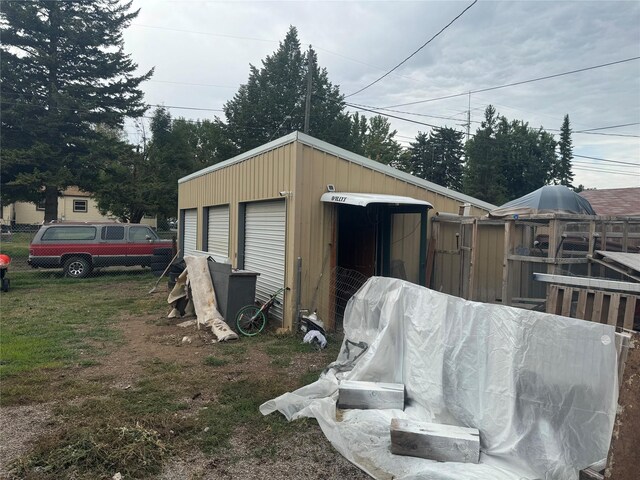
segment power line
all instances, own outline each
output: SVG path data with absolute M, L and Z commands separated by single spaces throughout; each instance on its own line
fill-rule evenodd
M 426 42 L 415 51 L 390 70 L 369 84 L 359 90 L 344 97 L 347 98 L 358 94 L 372 86 L 380 81 L 390 74 L 405 63 L 430 43 L 443 32 L 467 11 L 477 3 L 477 0 L 474 0 L 473 3 L 468 6 L 459 14 Z
M 573 74 L 624 63 L 640 59 L 640 56 L 639 56 L 629 58 L 612 62 L 597 65 L 560 73 L 535 78 L 501 85 L 454 94 L 422 100 L 387 106 L 386 108 L 393 108 L 419 104 L 463 96 L 489 91 L 525 84 Z
M 573 132 L 574 133 L 582 133 L 589 132 L 597 130 L 602 130 L 609 129 L 620 128 L 628 126 L 633 126 L 640 125 L 640 122 L 635 122 L 633 123 L 622 124 L 603 127 L 587 129 L 584 129 Z
M 361 104 L 350 103 L 347 105 L 357 108 L 361 107 L 387 111 L 396 113 L 413 115 L 416 116 L 434 118 L 446 120 L 462 121 L 466 121 L 466 119 L 459 118 L 455 118 L 452 116 L 449 117 L 433 115 L 417 113 L 398 110 Z M 481 122 L 474 121 L 474 123 L 479 123 Z
M 358 104 L 348 104 L 355 108 L 361 107 L 374 109 L 387 112 L 391 112 L 415 116 L 435 118 L 446 120 L 450 120 L 463 122 L 467 122 L 467 119 L 448 117 L 411 112 L 389 108 Z M 638 125 L 639 123 L 630 123 L 620 125 L 603 127 L 574 131 L 572 133 L 596 135 L 635 138 L 640 138 L 640 135 L 626 134 L 606 133 L 596 132 L 593 130 L 599 130 L 623 127 L 626 126 Z M 546 131 L 553 132 L 561 132 L 561 129 L 549 129 L 545 128 Z M 472 123 L 481 124 L 481 121 L 473 120 L 468 120 Z
M 200 108 L 198 107 L 180 106 L 167 105 L 157 104 L 149 104 L 149 106 L 161 108 L 176 109 L 189 110 L 200 111 L 223 112 L 225 111 L 222 109 Z
M 607 159 L 596 157 L 573 154 L 573 157 L 583 158 L 588 159 L 601 161 L 615 163 L 632 166 L 640 166 L 639 164 L 635 163 L 619 161 Z
M 357 107 L 354 105 L 349 103 L 345 103 L 346 106 L 348 106 L 380 115 L 384 115 L 384 116 L 401 120 L 416 124 L 428 126 L 434 128 L 440 128 L 439 126 L 427 123 L 414 120 L 401 117 L 370 109 L 362 107 Z

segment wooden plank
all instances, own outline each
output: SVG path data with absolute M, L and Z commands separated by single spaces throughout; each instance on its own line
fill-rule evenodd
M 551 283 L 576 287 L 582 286 L 584 287 L 595 288 L 633 293 L 640 293 L 640 283 L 606 280 L 596 278 L 580 277 L 573 277 L 564 275 L 560 275 L 540 273 L 533 273 L 534 279 L 545 283 Z
M 595 236 L 596 224 L 594 220 L 589 221 L 588 246 L 588 257 L 592 257 L 594 252 L 595 243 L 594 238 Z M 592 264 L 590 261 L 588 264 L 587 275 L 588 277 L 592 277 Z
M 339 384 L 339 393 L 337 407 L 343 409 L 404 409 L 404 385 L 400 383 L 392 383 L 357 381 L 345 380 Z
M 618 354 L 618 384 L 622 383 L 622 380 L 630 346 L 631 335 L 627 333 L 620 333 L 616 332 L 615 337 L 615 343 Z
M 598 291 L 594 293 L 594 300 L 592 313 L 591 320 L 598 323 L 602 323 L 602 309 L 604 297 L 604 292 Z
M 597 263 L 602 266 L 609 268 L 615 271 L 631 278 L 639 282 L 640 282 L 640 276 L 632 273 L 626 269 L 620 267 L 615 264 L 608 262 L 604 259 L 595 258 L 595 256 L 588 259 L 591 261 Z
M 476 284 L 478 256 L 478 224 L 477 219 L 474 219 L 472 228 L 471 251 L 471 255 L 469 281 L 469 300 L 474 300 L 479 297 L 476 293 Z
M 605 473 L 605 478 L 617 480 L 637 480 L 639 476 L 640 452 L 638 445 L 638 431 L 640 427 L 640 408 L 638 408 L 638 398 L 640 398 L 640 334 L 633 333 L 629 342 L 630 346 L 620 387 L 617 412 L 614 424 L 613 433 L 607 461 L 607 467 Z
M 576 318 L 581 319 L 585 319 L 586 308 L 588 293 L 588 291 L 584 289 L 580 289 L 579 292 L 577 307 L 576 312 Z
M 391 422 L 390 430 L 391 442 L 391 454 L 417 457 L 444 462 L 478 463 L 480 454 L 480 437 L 477 429 L 394 418 Z
M 595 463 L 584 469 L 579 472 L 579 480 L 604 480 L 604 472 L 606 465 L 606 459 L 603 459 Z
M 559 287 L 556 285 L 549 285 L 549 291 L 546 309 L 547 313 L 557 314 L 557 307 Z
M 574 290 L 572 288 L 564 287 L 561 315 L 569 317 L 571 316 L 571 308 L 573 293 Z
M 508 255 L 508 259 L 514 261 L 537 263 L 547 264 L 555 268 L 555 264 L 561 265 L 586 264 L 589 262 L 589 258 L 550 258 L 538 257 L 523 255 Z M 553 275 L 553 273 L 548 273 L 549 275 Z
M 617 326 L 618 320 L 618 315 L 620 304 L 620 298 L 621 298 L 619 293 L 609 293 L 610 298 L 609 307 L 607 315 L 607 323 L 610 325 Z
M 513 221 L 505 221 L 504 240 L 504 249 L 503 268 L 502 291 L 502 305 L 511 305 L 511 296 L 512 296 L 509 282 L 510 280 L 510 265 L 509 257 L 511 253 L 511 243 L 512 231 L 514 223 Z
M 426 287 L 430 288 L 431 286 L 435 254 L 436 239 L 432 238 L 432 239 L 429 243 L 427 254 L 426 271 Z
M 626 297 L 623 327 L 628 330 L 634 330 L 634 318 L 637 300 L 638 296 L 629 295 L 624 297 Z

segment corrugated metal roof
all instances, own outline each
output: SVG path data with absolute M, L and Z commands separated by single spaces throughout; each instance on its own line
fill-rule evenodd
M 587 199 L 595 211 L 599 215 L 626 216 L 640 215 L 640 187 L 634 187 L 630 188 L 604 189 L 586 190 L 579 193 L 583 198 Z
M 292 133 L 230 159 L 198 171 L 179 179 L 178 183 L 182 183 L 243 161 L 274 149 L 297 141 L 303 144 L 363 166 L 425 189 L 442 195 L 483 209 L 490 210 L 497 208 L 496 206 L 470 196 L 463 194 L 409 174 L 341 148 L 300 132 L 292 132 Z

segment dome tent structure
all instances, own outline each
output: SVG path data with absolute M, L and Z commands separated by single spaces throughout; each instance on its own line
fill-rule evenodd
M 530 215 L 550 213 L 563 214 L 575 214 L 596 215 L 595 211 L 587 200 L 576 193 L 568 187 L 560 185 L 548 185 L 507 203 L 489 212 L 489 216 L 496 218 L 510 217 L 516 215 Z

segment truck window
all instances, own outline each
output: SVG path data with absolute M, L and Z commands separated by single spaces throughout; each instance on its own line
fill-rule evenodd
M 76 226 L 72 227 L 50 227 L 44 232 L 41 239 L 44 241 L 85 241 L 94 240 L 96 237 L 96 228 L 91 226 Z
M 125 233 L 124 230 L 125 230 L 124 226 L 107 226 L 103 227 L 102 234 L 102 240 L 124 240 Z
M 143 242 L 147 241 L 147 236 L 153 239 L 157 238 L 154 232 L 150 228 L 146 227 L 133 226 L 129 228 L 129 242 Z

